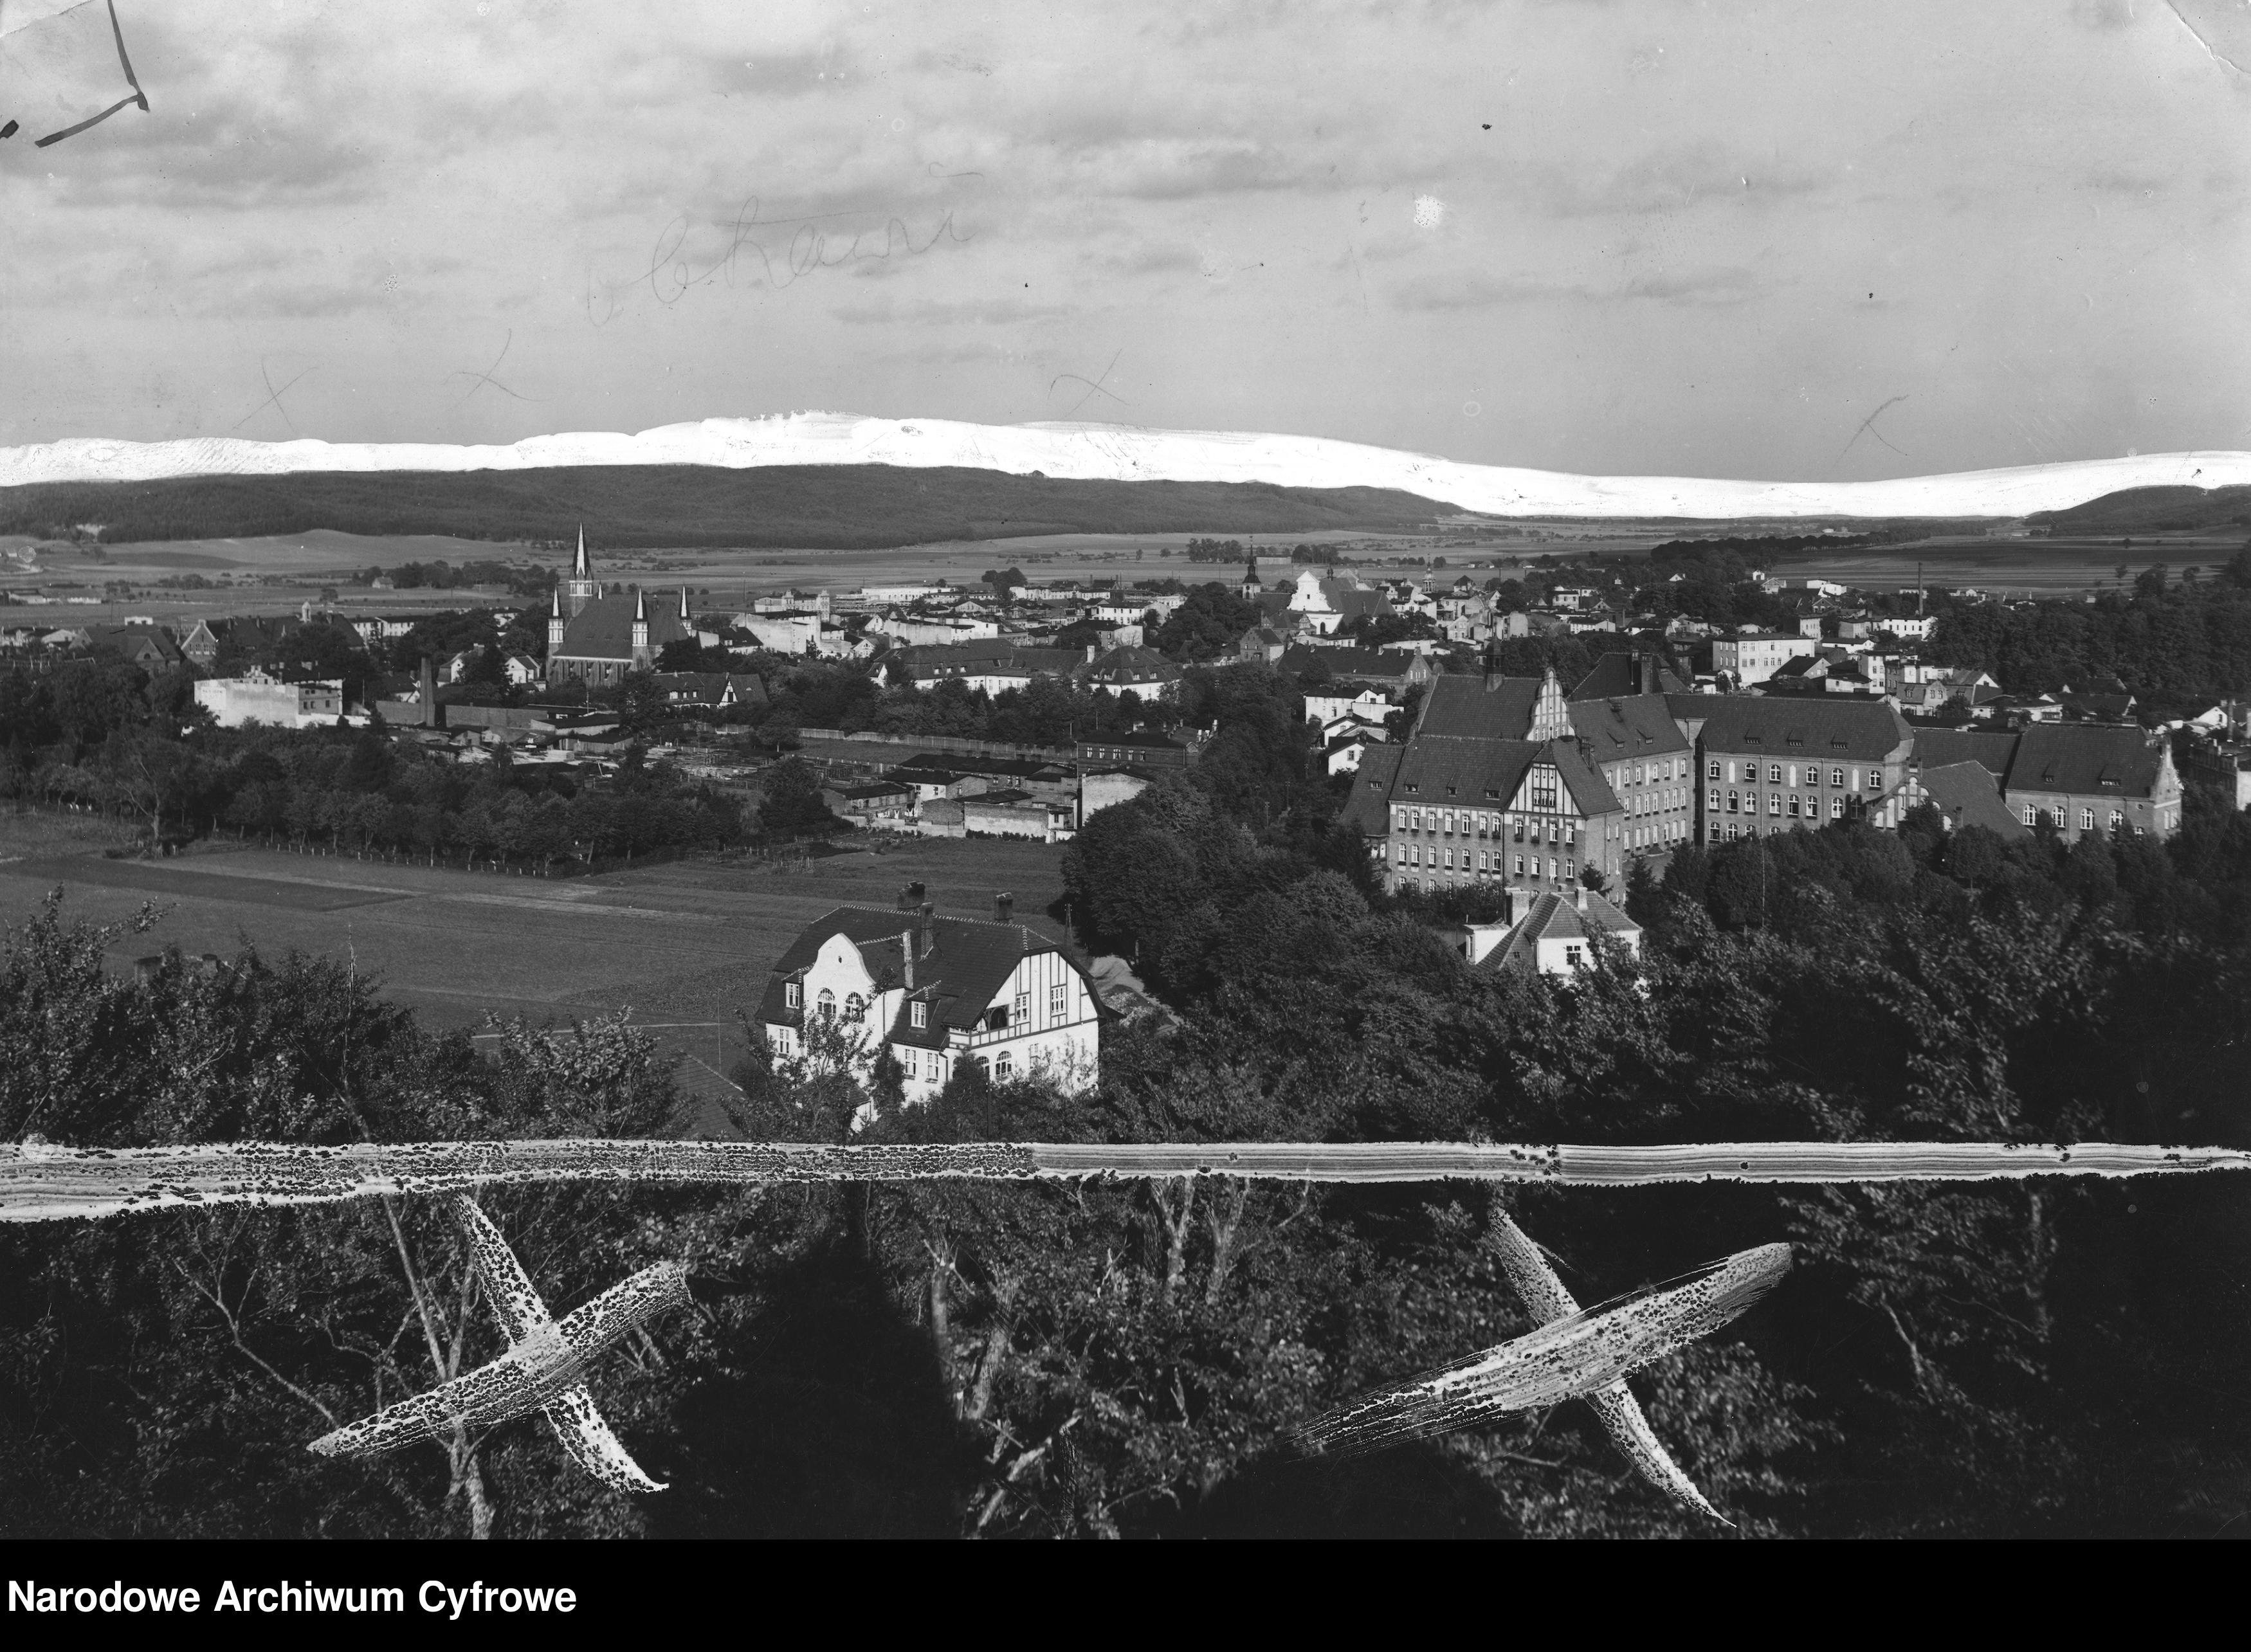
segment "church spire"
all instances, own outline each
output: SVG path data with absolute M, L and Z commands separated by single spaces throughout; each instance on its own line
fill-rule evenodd
M 634 623 L 638 626 L 646 626 L 648 619 L 648 616 L 644 594 L 641 587 L 635 586 L 635 606 Z
M 572 578 L 579 580 L 590 579 L 592 576 L 582 522 L 578 529 L 577 550 L 572 570 Z
M 692 629 L 689 588 L 683 586 L 681 591 L 681 596 L 679 617 L 684 628 Z

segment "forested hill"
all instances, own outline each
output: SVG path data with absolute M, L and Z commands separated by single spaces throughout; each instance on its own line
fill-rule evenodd
M 1403 492 L 1363 487 L 1311 488 L 1252 483 L 1064 480 L 973 469 L 822 465 L 741 469 L 687 466 L 571 467 L 516 471 L 341 473 L 184 478 L 131 483 L 52 483 L 0 488 L 0 533 L 65 535 L 73 524 L 100 522 L 105 543 L 276 536 L 324 529 L 365 535 L 440 535 L 497 541 L 558 541 L 580 527 L 606 546 L 871 549 L 926 542 L 1067 533 L 1299 534 L 1325 529 L 1380 533 L 1411 529 L 1457 508 Z
M 2124 533 L 2189 530 L 2251 524 L 2251 485 L 2217 487 L 2151 487 L 2114 492 L 2064 510 L 2034 513 L 2025 519 L 2030 525 L 2047 527 L 2056 533 Z

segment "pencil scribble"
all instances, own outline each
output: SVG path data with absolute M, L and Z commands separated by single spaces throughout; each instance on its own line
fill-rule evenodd
M 463 404 L 487 384 L 516 399 L 529 402 L 539 399 L 523 396 L 499 381 L 493 376 L 504 360 L 512 343 L 512 328 L 508 332 L 502 350 L 489 368 L 480 373 L 473 370 L 455 370 L 448 377 L 467 377 L 475 380 L 460 399 Z
M 740 267 L 745 284 L 781 292 L 813 274 L 855 264 L 922 256 L 944 241 L 966 245 L 971 238 L 957 231 L 950 211 L 918 241 L 903 218 L 891 215 L 882 226 L 880 245 L 875 244 L 876 232 L 862 229 L 841 244 L 822 225 L 871 215 L 850 211 L 766 218 L 759 197 L 747 197 L 723 228 L 724 246 L 710 256 L 690 253 L 691 226 L 685 216 L 675 218 L 656 238 L 644 271 L 622 283 L 590 280 L 585 301 L 589 320 L 604 326 L 623 311 L 628 294 L 645 286 L 659 304 L 670 308 L 690 291 L 717 283 L 733 287 Z M 755 231 L 790 230 L 787 242 L 775 252 Z
M 266 359 L 260 356 L 261 378 L 268 393 L 267 399 L 238 421 L 234 428 L 238 430 L 271 405 L 281 418 L 292 434 L 295 434 L 294 426 L 281 400 L 281 396 L 314 369 L 308 367 L 302 370 L 277 390 L 272 384 Z

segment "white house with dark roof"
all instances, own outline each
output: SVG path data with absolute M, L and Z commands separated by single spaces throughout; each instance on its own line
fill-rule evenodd
M 817 1019 L 865 1033 L 865 1063 L 887 1050 L 901 1062 L 908 1102 L 927 1102 L 969 1065 L 996 1081 L 1047 1076 L 1068 1090 L 1091 1087 L 1098 1078 L 1100 1015 L 1089 978 L 1056 943 L 1008 918 L 1009 896 L 998 897 L 993 922 L 938 916 L 912 885 L 896 910 L 839 907 L 807 927 L 777 962 L 758 1013 L 772 1052 L 780 1060 L 806 1054 L 806 1027 Z
M 1450 933 L 1471 967 L 1492 970 L 1515 967 L 1566 978 L 1596 964 L 1596 935 L 1631 956 L 1638 956 L 1643 931 L 1624 911 L 1603 895 L 1580 886 L 1568 894 L 1509 888 L 1507 920 L 1502 923 L 1466 925 Z

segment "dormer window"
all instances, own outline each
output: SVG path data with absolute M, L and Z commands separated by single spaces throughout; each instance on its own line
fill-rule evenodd
M 790 981 L 785 984 L 785 995 L 786 1007 L 793 1010 L 800 1009 L 802 1006 L 803 992 L 801 983 L 795 981 Z
M 918 1030 L 926 1029 L 929 1024 L 929 1005 L 926 1001 L 916 1000 L 910 1005 L 910 1021 L 912 1027 Z

